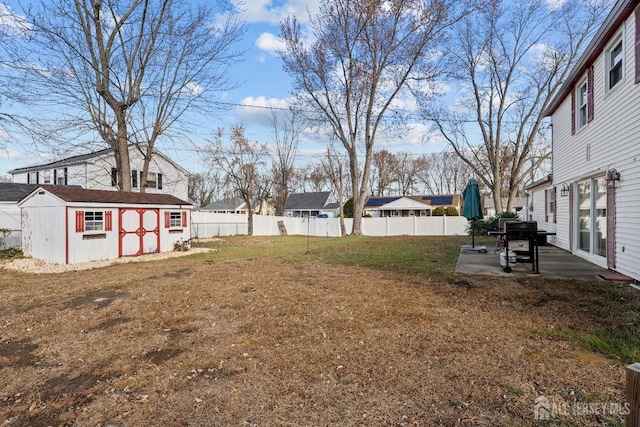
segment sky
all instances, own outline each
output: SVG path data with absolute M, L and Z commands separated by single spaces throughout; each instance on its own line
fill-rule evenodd
M 227 128 L 236 124 L 244 124 L 248 139 L 268 143 L 272 141 L 272 129 L 269 125 L 268 117 L 269 111 L 266 107 L 286 108 L 291 98 L 291 80 L 284 70 L 276 52 L 282 45 L 278 38 L 280 22 L 287 16 L 294 16 L 303 24 L 308 21 L 309 12 L 314 13 L 318 8 L 318 0 L 233 0 L 236 10 L 247 22 L 247 32 L 238 47 L 246 51 L 241 62 L 233 66 L 229 73 L 240 82 L 237 87 L 224 93 L 220 99 L 228 108 L 212 120 L 211 129 L 199 129 L 194 139 L 206 140 L 207 136 L 220 127 Z M 404 136 L 389 140 L 379 139 L 376 143 L 376 150 L 386 148 L 393 152 L 404 151 L 414 152 L 418 154 L 441 151 L 444 146 L 433 143 L 423 143 L 424 126 L 418 122 Z M 9 170 L 53 160 L 33 153 L 24 152 L 20 147 L 13 146 L 7 151 L 0 150 L 0 178 Z M 327 142 L 317 135 L 306 135 L 299 146 L 298 163 L 309 163 L 325 152 Z M 194 148 L 184 146 L 167 154 L 192 173 L 206 170 Z M 0 0 L 0 5 L 12 7 L 14 11 L 18 10 L 15 0 Z M 8 23 L 0 21 L 0 26 Z

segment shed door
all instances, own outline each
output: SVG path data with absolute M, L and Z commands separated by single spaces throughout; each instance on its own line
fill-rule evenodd
M 159 209 L 133 208 L 121 208 L 119 211 L 120 224 L 119 237 L 119 256 L 136 256 L 148 253 L 154 253 L 159 251 L 160 245 L 160 220 Z

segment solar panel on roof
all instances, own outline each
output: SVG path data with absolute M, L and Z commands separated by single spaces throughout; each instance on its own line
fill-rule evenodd
M 367 201 L 366 206 L 370 206 L 368 207 L 375 206 L 381 206 L 394 201 L 400 198 L 401 197 L 372 197 Z
M 453 203 L 453 198 L 452 194 L 447 196 L 426 196 L 422 197 L 422 200 L 429 200 L 431 205 L 452 205 Z

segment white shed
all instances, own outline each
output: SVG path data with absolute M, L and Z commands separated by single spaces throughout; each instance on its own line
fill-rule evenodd
M 20 202 L 22 225 L 22 245 L 24 255 L 57 264 L 68 264 L 117 258 L 125 256 L 136 256 L 148 253 L 173 251 L 175 242 L 190 240 L 190 212 L 192 205 L 171 195 L 164 194 L 140 193 L 85 189 L 61 186 L 41 186 Z

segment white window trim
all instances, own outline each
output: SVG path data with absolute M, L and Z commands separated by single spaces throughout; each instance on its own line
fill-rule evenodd
M 576 92 L 576 99 L 577 103 L 576 108 L 576 124 L 577 130 L 581 129 L 587 125 L 588 121 L 588 92 L 591 88 L 588 87 L 587 79 L 585 78 L 577 85 Z M 584 86 L 585 90 L 582 95 L 581 91 Z M 584 107 L 584 118 L 581 114 Z
M 94 232 L 105 232 L 105 215 L 104 211 L 85 211 L 84 216 L 84 231 L 89 233 Z M 101 219 L 95 219 L 96 213 L 101 215 Z M 91 213 L 94 219 L 89 219 L 88 217 Z M 93 224 L 93 226 L 89 228 L 89 224 Z M 101 228 L 96 228 L 98 226 Z
M 170 228 L 182 228 L 182 213 L 179 211 L 171 211 L 170 213 L 170 217 L 169 222 Z
M 613 90 L 618 86 L 625 80 L 625 59 L 626 61 L 625 52 L 625 45 L 623 35 L 621 31 L 613 38 L 611 43 L 608 46 L 605 51 L 605 92 L 607 93 Z M 620 80 L 618 80 L 612 88 L 611 85 L 610 73 L 612 69 L 611 64 L 612 59 L 611 56 L 612 51 L 618 46 L 619 43 L 621 46 L 621 75 Z

